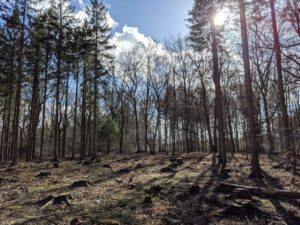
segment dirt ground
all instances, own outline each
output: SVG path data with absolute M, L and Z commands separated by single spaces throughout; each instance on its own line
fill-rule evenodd
M 229 183 L 240 184 L 295 191 L 299 191 L 300 183 L 300 177 L 282 169 L 276 169 L 272 167 L 282 160 L 278 158 L 270 159 L 266 156 L 261 156 L 261 162 L 264 178 L 262 182 L 248 178 L 250 167 L 245 155 L 238 155 L 229 161 L 225 171 L 221 173 L 215 158 L 213 154 L 193 154 L 176 155 L 176 159 L 170 160 L 170 156 L 164 155 L 147 155 L 143 154 L 126 156 L 118 155 L 112 155 L 101 157 L 99 161 L 91 163 L 87 161 L 82 162 L 74 161 L 60 162 L 58 166 L 50 162 L 38 163 L 19 163 L 16 167 L 0 164 L 0 225 L 20 224 L 105 225 L 114 225 L 123 224 L 133 225 L 137 224 L 150 225 L 178 225 L 182 224 L 191 225 L 224 224 L 228 225 L 247 224 L 254 224 L 259 225 L 300 224 L 300 200 L 269 199 L 250 195 L 246 192 L 220 189 L 219 182 L 224 181 Z

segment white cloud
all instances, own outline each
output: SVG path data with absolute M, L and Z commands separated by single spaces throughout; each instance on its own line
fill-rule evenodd
M 83 0 L 71 0 L 72 6 L 76 6 L 74 14 L 76 19 L 80 21 L 80 24 L 82 24 L 84 20 L 88 18 L 88 16 L 85 10 L 87 3 Z M 38 1 L 38 2 L 33 4 L 32 7 L 36 9 L 38 11 L 44 11 L 50 8 L 51 7 L 50 0 L 45 0 L 43 1 Z M 107 22 L 109 27 L 113 29 L 117 27 L 119 25 L 112 17 L 108 11 L 107 13 Z M 108 8 L 111 6 L 107 5 Z
M 31 7 L 38 11 L 44 11 L 50 8 L 51 4 L 50 6 L 50 1 L 38 1 L 40 2 L 36 2 L 31 5 Z
M 162 45 L 158 43 L 157 43 L 150 37 L 146 37 L 144 34 L 140 33 L 137 27 L 132 27 L 125 25 L 123 28 L 121 34 L 120 32 L 116 32 L 114 36 L 111 41 L 112 41 L 112 44 L 116 46 L 115 52 L 115 56 L 118 57 L 122 52 L 126 52 L 132 50 L 136 48 L 140 48 L 151 47 L 152 51 L 156 51 L 157 54 L 159 54 L 163 55 L 165 52 Z
M 119 24 L 119 23 L 115 21 L 112 17 L 108 11 L 107 13 L 107 22 L 109 27 L 113 29 L 116 28 Z
M 87 13 L 83 10 L 81 10 L 75 13 L 75 18 L 81 22 L 81 23 L 85 22 L 83 21 L 88 18 L 88 17 Z

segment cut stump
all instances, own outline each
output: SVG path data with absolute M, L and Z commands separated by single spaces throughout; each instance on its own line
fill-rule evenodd
M 70 194 L 63 194 L 56 196 L 50 195 L 45 198 L 34 203 L 35 204 L 41 207 L 41 208 L 45 208 L 47 206 L 53 204 L 51 205 L 56 205 L 67 204 L 65 205 L 69 206 L 71 205 L 69 201 L 71 198 L 72 200 L 72 195 Z
M 40 178 L 42 178 L 47 177 L 51 175 L 51 172 L 41 172 L 36 175 L 35 176 L 35 177 Z
M 80 180 L 78 181 L 73 182 L 70 186 L 69 184 L 69 188 L 71 189 L 80 188 L 94 186 L 94 184 L 93 184 L 87 180 Z

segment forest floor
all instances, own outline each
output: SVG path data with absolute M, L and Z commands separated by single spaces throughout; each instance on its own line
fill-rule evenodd
M 0 165 L 0 225 L 20 224 L 105 225 L 114 225 L 123 224 L 133 225 L 137 224 L 150 225 L 193 225 L 222 224 L 231 225 L 244 224 L 269 225 L 290 224 L 300 224 L 300 200 L 269 199 L 262 197 L 253 196 L 243 190 L 242 191 L 219 189 L 219 181 L 225 181 L 229 183 L 247 185 L 294 191 L 300 190 L 300 177 L 282 169 L 274 169 L 274 165 L 279 164 L 280 158 L 269 159 L 266 155 L 261 156 L 261 162 L 264 178 L 262 182 L 248 178 L 250 167 L 245 155 L 238 155 L 228 162 L 225 172 L 221 173 L 213 154 L 200 154 L 194 153 L 178 155 L 176 159 L 170 161 L 170 156 L 164 155 L 147 155 L 143 154 L 126 156 L 118 155 L 110 155 L 102 157 L 100 162 L 88 162 L 68 161 L 60 162 L 58 166 L 50 162 L 38 163 L 20 163 L 16 166 Z

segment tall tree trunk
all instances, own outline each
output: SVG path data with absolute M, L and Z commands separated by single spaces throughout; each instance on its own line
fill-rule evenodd
M 149 142 L 148 136 L 149 124 L 149 120 L 148 116 L 149 112 L 149 104 L 150 86 L 151 69 L 150 66 L 150 57 L 148 57 L 147 62 L 147 70 L 146 87 L 146 91 L 145 108 L 144 121 L 145 131 L 144 135 L 145 141 L 144 146 L 144 150 L 146 153 L 148 148 Z
M 93 110 L 93 119 L 92 134 L 92 141 L 91 158 L 93 160 L 95 160 L 97 157 L 96 152 L 97 154 L 97 111 L 98 93 L 98 86 L 97 77 L 95 77 L 94 84 L 94 93 Z
M 137 107 L 137 103 L 135 101 L 134 106 L 134 113 L 135 117 L 136 133 L 136 139 L 137 149 L 137 153 L 140 153 L 141 152 L 140 141 L 140 132 L 139 128 L 138 115 Z
M 171 125 L 172 137 L 172 155 L 175 155 L 176 147 L 176 106 L 177 108 L 176 99 L 176 74 L 174 70 L 173 75 L 173 120 L 170 125 Z
M 9 91 L 8 106 L 8 112 L 6 121 L 5 126 L 4 143 L 3 156 L 3 160 L 6 162 L 8 159 L 8 154 L 10 145 L 9 144 L 9 140 L 11 136 L 10 132 L 11 132 L 10 128 L 11 123 L 12 105 L 13 94 L 14 90 L 13 89 L 14 75 L 13 71 L 14 61 L 14 56 L 12 56 L 10 76 L 11 76 L 10 83 Z
M 124 124 L 125 120 L 124 111 L 124 104 L 125 103 L 121 102 L 121 118 L 120 133 L 120 141 L 119 150 L 120 154 L 123 154 L 124 153 L 123 149 L 124 133 Z
M 63 159 L 64 159 L 66 154 L 67 138 L 68 119 L 68 105 L 69 89 L 69 71 L 68 71 L 66 83 L 65 97 L 65 101 L 64 118 L 64 123 L 63 132 L 62 155 Z M 68 70 L 70 69 L 69 67 Z
M 232 151 L 231 149 L 232 157 L 234 157 L 234 155 L 236 151 L 236 150 L 233 134 L 232 120 L 230 110 L 229 108 L 228 117 L 228 122 L 229 130 L 229 134 L 231 145 Z
M 7 99 L 5 95 L 4 100 L 4 106 L 3 111 L 2 122 L 1 137 L 0 152 L 0 162 L 4 161 L 3 160 L 3 154 L 4 140 L 5 126 L 6 120 L 5 122 L 6 118 L 7 104 Z
M 81 134 L 80 151 L 80 159 L 83 160 L 85 155 L 86 147 L 85 149 L 86 131 L 86 81 L 87 83 L 86 75 L 87 77 L 86 70 L 86 59 L 84 59 L 83 72 L 83 76 L 82 93 L 82 97 L 81 114 Z
M 35 62 L 33 76 L 32 94 L 30 114 L 30 119 L 28 135 L 28 140 L 26 152 L 26 161 L 32 161 L 32 159 L 35 155 L 36 135 L 36 131 L 38 123 L 39 105 L 38 107 L 39 101 L 39 75 L 40 71 L 39 66 L 40 61 L 39 60 L 40 50 L 39 46 L 36 47 L 35 56 Z
M 56 105 L 55 109 L 55 113 L 54 132 L 54 140 L 53 157 L 53 161 L 58 161 L 58 154 L 60 135 L 59 117 L 60 99 L 60 93 L 61 73 L 61 58 L 62 50 L 61 52 L 62 44 L 62 4 L 60 1 L 59 6 L 59 33 L 57 49 L 57 62 L 56 67 L 57 65 L 56 78 L 56 90 L 55 97 L 56 101 L 55 105 Z
M 207 105 L 207 93 L 203 78 L 202 76 L 201 78 L 202 94 L 203 108 L 204 106 L 205 121 L 208 134 L 209 143 L 209 147 L 211 152 L 215 152 L 215 147 L 213 143 L 211 131 L 211 127 L 210 122 L 209 113 Z
M 268 103 L 267 99 L 266 94 L 263 94 L 262 97 L 264 106 L 265 120 L 267 128 L 267 132 L 268 148 L 268 153 L 270 157 L 273 152 L 274 150 L 274 141 L 273 136 L 271 130 L 271 125 L 269 113 Z
M 218 44 L 216 34 L 216 29 L 215 25 L 213 21 L 211 21 L 212 48 L 213 60 L 213 79 L 215 84 L 216 104 L 217 128 L 218 126 L 218 142 L 219 158 L 220 162 L 223 166 L 223 168 L 226 164 L 226 150 L 225 139 L 224 124 L 223 113 L 222 94 L 220 76 L 219 66 L 218 49 Z M 213 8 L 211 12 L 214 12 Z
M 17 150 L 18 144 L 19 126 L 20 106 L 21 100 L 21 96 L 23 76 L 23 65 L 25 38 L 25 23 L 27 12 L 27 0 L 23 0 L 22 22 L 20 34 L 20 46 L 18 59 L 17 80 L 16 93 L 14 111 L 13 124 L 12 141 L 11 146 L 12 164 L 15 165 L 17 164 Z M 17 4 L 15 10 L 19 11 Z
M 253 102 L 252 84 L 250 67 L 249 52 L 248 41 L 247 24 L 245 12 L 245 4 L 244 0 L 239 0 L 240 14 L 241 31 L 242 37 L 243 61 L 244 61 L 245 83 L 246 94 L 247 102 L 247 117 L 249 129 L 249 146 L 252 153 L 251 162 L 251 172 L 250 177 L 255 178 L 262 178 L 260 166 L 259 161 L 259 145 L 256 132 L 257 132 L 255 120 L 254 101 Z
M 295 151 L 292 145 L 291 144 L 291 139 L 289 125 L 288 113 L 286 104 L 285 100 L 284 85 L 283 76 L 281 54 L 281 50 L 278 31 L 277 26 L 275 7 L 275 5 L 274 0 L 270 0 L 271 13 L 272 17 L 272 25 L 274 41 L 274 45 L 276 58 L 276 64 L 278 80 L 277 82 L 278 84 L 278 90 L 280 107 L 282 124 L 283 128 L 283 143 L 285 152 L 286 164 L 287 166 L 291 161 L 291 156 L 293 159 L 293 168 L 294 174 L 296 171 L 296 160 Z
M 46 59 L 45 70 L 44 84 L 43 97 L 43 101 L 42 118 L 42 122 L 41 135 L 40 152 L 39 157 L 39 161 L 42 162 L 43 160 L 43 155 L 44 141 L 45 123 L 46 106 L 47 100 L 47 96 L 48 78 L 48 73 L 49 55 L 49 50 L 47 46 L 46 52 L 46 56 L 45 61 Z
M 72 160 L 74 160 L 75 156 L 75 146 L 76 136 L 77 120 L 77 115 L 78 99 L 78 94 L 79 78 L 79 69 L 80 71 L 79 59 L 77 63 L 76 80 L 76 85 L 75 96 L 75 100 L 74 117 L 73 133 L 72 140 Z

